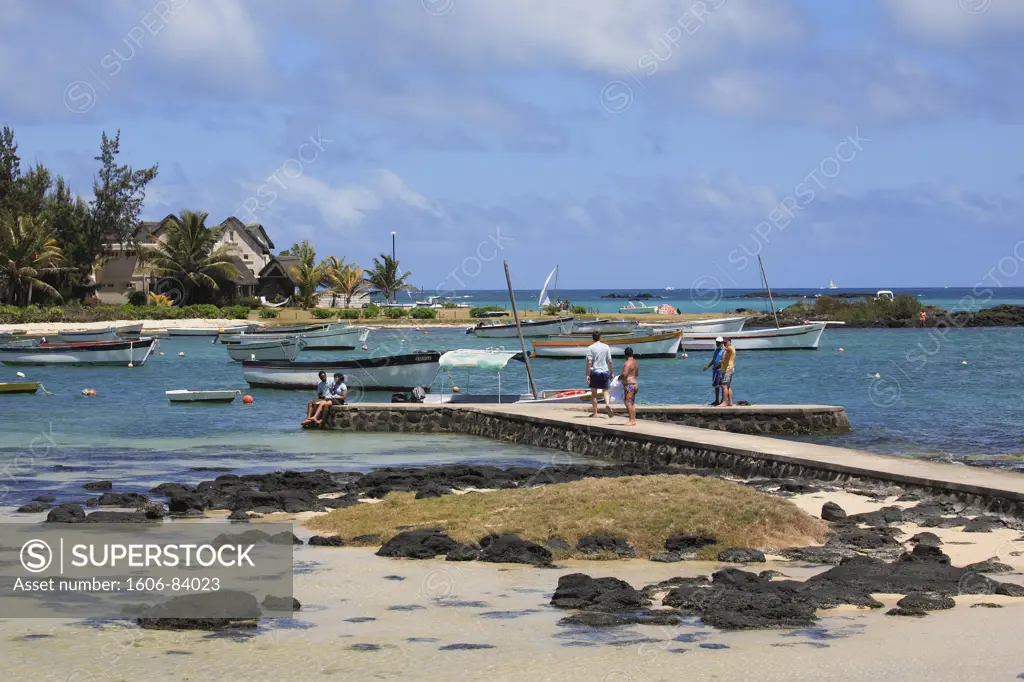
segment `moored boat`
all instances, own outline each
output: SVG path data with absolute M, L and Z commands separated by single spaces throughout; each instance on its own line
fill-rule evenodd
M 252 333 L 258 325 L 252 324 L 237 325 L 219 328 L 209 327 L 190 327 L 168 328 L 167 332 L 169 336 L 211 337 L 223 334 L 236 334 L 245 332 Z
M 320 329 L 311 332 L 265 333 L 221 335 L 219 339 L 221 343 L 230 345 L 246 343 L 250 341 L 273 341 L 302 338 L 306 343 L 303 350 L 352 350 L 365 344 L 370 331 L 370 327 L 359 327 L 343 325 L 325 325 Z
M 279 360 L 294 361 L 298 354 L 306 345 L 306 340 L 300 337 L 271 340 L 245 340 L 241 343 L 228 345 L 226 347 L 229 356 L 233 361 L 241 362 L 246 360 L 253 361 Z
M 657 335 L 624 337 L 603 340 L 609 347 L 613 356 L 622 357 L 626 348 L 632 348 L 636 358 L 671 358 L 676 356 L 683 334 L 678 332 Z M 533 341 L 533 350 L 532 357 L 543 358 L 584 358 L 592 341 L 584 338 L 552 338 L 547 340 Z
M 142 333 L 143 323 L 138 323 L 119 327 L 110 327 L 98 329 L 91 329 L 68 331 L 62 331 L 58 335 L 62 343 L 113 341 L 128 337 L 137 337 Z
M 763 350 L 808 350 L 817 349 L 822 334 L 829 322 L 814 322 L 784 327 L 747 330 L 726 334 L 737 351 Z M 722 335 L 714 332 L 702 332 L 684 335 L 681 346 L 684 351 L 715 350 L 715 338 Z
M 522 331 L 523 337 L 540 337 L 569 332 L 575 319 L 572 315 L 551 320 L 540 321 L 528 320 L 521 321 L 519 326 Z M 466 331 L 480 338 L 516 338 L 518 334 L 515 322 L 489 324 L 479 323 L 474 327 Z
M 574 321 L 569 333 L 576 334 L 589 334 L 595 332 L 606 334 L 635 333 L 640 322 L 627 320 L 617 321 L 599 319 L 590 321 Z
M 0 346 L 0 361 L 5 365 L 121 365 L 143 366 L 152 352 L 155 339 L 151 336 L 135 339 L 71 343 L 54 343 L 42 342 L 31 345 L 18 345 Z
M 673 331 L 682 331 L 686 334 L 693 333 L 713 333 L 720 334 L 738 332 L 742 330 L 747 318 L 743 316 L 719 318 L 702 320 L 682 321 L 673 323 L 645 326 L 643 331 L 653 333 L 665 333 Z
M 430 385 L 439 370 L 441 353 L 437 351 L 423 351 L 401 355 L 365 358 L 340 361 L 243 361 L 244 378 L 251 387 L 303 390 L 314 390 L 319 381 L 317 372 L 324 371 L 330 376 L 336 373 L 343 373 L 347 387 L 370 391 L 409 391 L 417 387 L 426 387 Z
M 539 391 L 535 397 L 532 393 L 518 394 L 501 394 L 501 372 L 510 360 L 522 358 L 522 353 L 518 351 L 508 351 L 503 348 L 497 349 L 463 349 L 450 351 L 443 354 L 440 360 L 440 368 L 447 371 L 464 369 L 491 371 L 496 373 L 498 378 L 498 392 L 494 394 L 472 394 L 447 390 L 443 378 L 440 393 L 428 394 L 423 402 L 429 404 L 491 404 L 578 403 L 582 396 L 590 394 L 586 389 L 549 390 Z
M 0 382 L 0 395 L 15 394 L 35 394 L 38 390 L 41 384 L 40 382 Z
M 164 392 L 170 402 L 177 403 L 193 403 L 197 402 L 210 403 L 231 403 L 241 392 L 237 390 L 196 390 L 178 389 Z
M 631 300 L 624 306 L 620 307 L 618 312 L 621 314 L 656 314 L 658 311 L 658 307 L 651 305 L 638 305 L 635 301 Z

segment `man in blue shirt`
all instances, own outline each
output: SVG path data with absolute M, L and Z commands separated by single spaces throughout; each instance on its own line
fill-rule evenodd
M 704 366 L 702 371 L 706 371 L 710 368 L 713 368 L 712 384 L 715 391 L 715 400 L 711 406 L 717 406 L 721 404 L 722 400 L 722 381 L 721 364 L 724 353 L 724 341 L 723 337 L 717 337 L 715 341 L 715 350 L 713 354 L 711 362 Z

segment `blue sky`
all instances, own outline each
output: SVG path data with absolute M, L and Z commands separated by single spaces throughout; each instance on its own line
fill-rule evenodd
M 843 287 L 972 286 L 998 267 L 1000 284 L 1024 287 L 1021 265 L 1024 173 L 1024 75 L 1024 3 L 1013 0 L 632 0 L 404 0 L 400 2 L 228 0 L 120 0 L 102 3 L 0 0 L 0 119 L 15 129 L 24 163 L 39 160 L 67 177 L 77 192 L 89 195 L 101 130 L 121 130 L 124 158 L 138 166 L 160 162 L 160 174 L 148 193 L 144 215 L 154 219 L 186 207 L 209 212 L 213 223 L 231 214 L 263 223 L 280 249 L 308 237 L 322 256 L 333 254 L 366 264 L 397 236 L 399 258 L 423 288 L 497 288 L 505 284 L 501 260 L 508 259 L 518 287 L 538 287 L 556 263 L 562 288 L 617 287 L 757 286 L 756 253 L 763 255 L 774 287 L 822 286 L 832 277 Z

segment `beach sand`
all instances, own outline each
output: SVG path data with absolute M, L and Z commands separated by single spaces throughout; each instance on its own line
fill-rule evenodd
M 708 575 L 722 565 L 716 562 L 655 563 L 643 560 L 594 561 L 568 560 L 549 570 L 520 565 L 384 559 L 373 555 L 376 548 L 335 548 L 300 546 L 295 548 L 294 594 L 304 606 L 292 619 L 264 620 L 255 631 L 230 634 L 141 630 L 129 621 L 0 620 L 0 655 L 7 679 L 94 682 L 110 680 L 277 680 L 288 679 L 393 680 L 420 679 L 441 680 L 512 679 L 626 682 L 665 680 L 758 680 L 1013 679 L 1024 671 L 1017 647 L 1024 600 L 992 595 L 958 596 L 954 610 L 933 612 L 921 619 L 885 616 L 899 595 L 876 595 L 886 609 L 863 610 L 850 607 L 821 611 L 816 626 L 797 630 L 719 631 L 687 618 L 680 625 L 595 628 L 557 625 L 566 612 L 548 606 L 559 576 L 577 572 L 623 579 L 637 588 L 676 576 Z M 956 566 L 994 557 L 1018 570 L 996 578 L 1002 581 L 1024 583 L 1021 532 L 1004 529 L 985 534 L 932 528 Z M 848 492 L 824 492 L 788 496 L 794 504 L 817 516 L 824 501 L 833 501 L 852 514 L 891 505 L 913 506 L 914 502 L 876 501 Z M 769 558 L 768 563 L 751 565 L 746 570 L 774 569 L 793 579 L 805 579 L 828 568 Z M 301 524 L 317 514 L 268 514 L 250 524 L 291 522 L 302 539 L 311 535 Z M 172 523 L 223 523 L 222 512 L 201 521 L 168 521 Z M 911 524 L 902 524 L 904 542 L 919 530 Z M 22 522 L 43 520 L 41 515 L 17 515 Z M 1000 604 L 1004 608 L 970 608 L 975 603 Z

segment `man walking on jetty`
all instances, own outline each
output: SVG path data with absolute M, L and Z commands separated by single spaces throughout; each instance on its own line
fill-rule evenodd
M 733 377 L 736 352 L 732 345 L 731 339 L 724 339 L 724 351 L 721 363 L 721 377 L 724 406 L 733 406 L 733 397 L 731 383 Z
M 715 393 L 715 400 L 710 406 L 719 406 L 722 402 L 721 362 L 724 354 L 724 341 L 723 337 L 717 337 L 715 341 L 715 349 L 711 361 L 701 370 L 706 372 L 709 368 L 713 368 L 712 383 Z
M 588 348 L 586 357 L 587 361 L 586 368 L 587 382 L 591 389 L 592 413 L 589 417 L 596 417 L 598 413 L 598 405 L 597 396 L 598 390 L 602 390 L 607 414 L 611 418 L 614 414 L 610 406 L 610 398 L 609 389 L 613 367 L 611 352 L 609 346 L 600 341 L 601 335 L 598 331 L 592 334 L 593 342 Z

